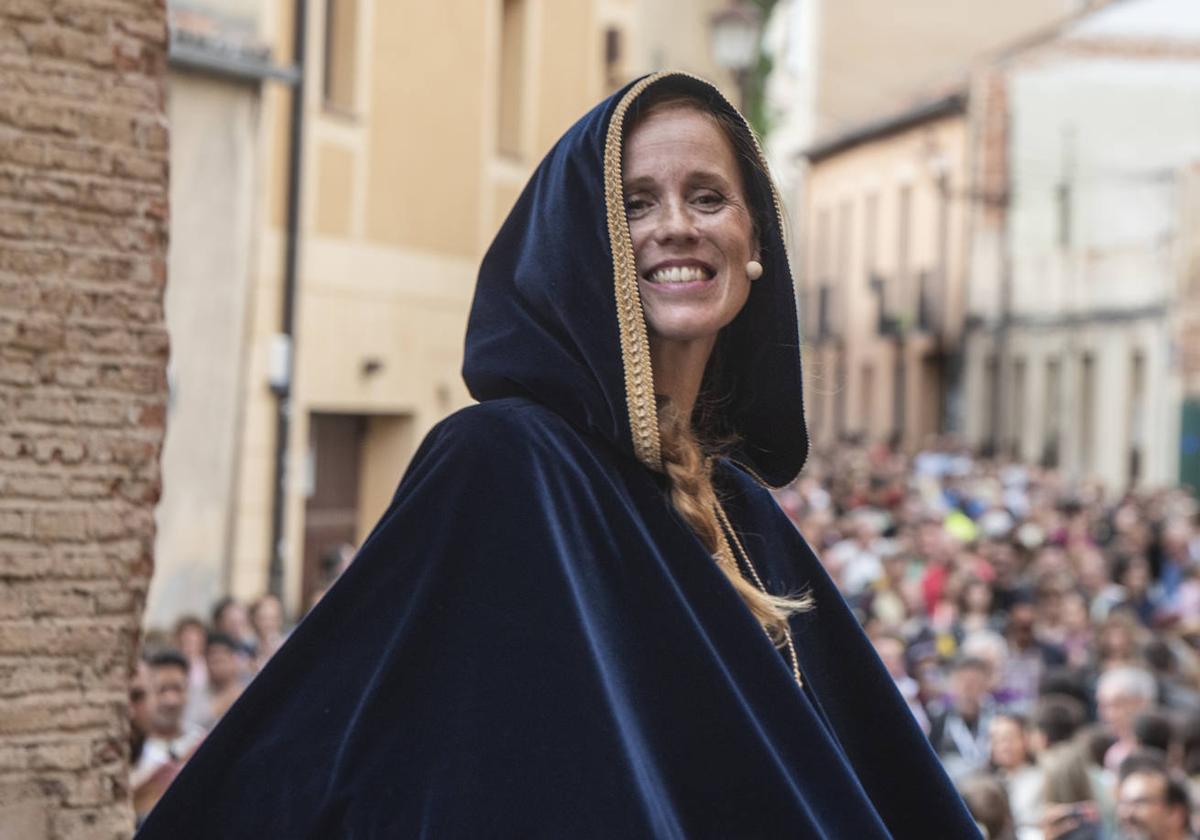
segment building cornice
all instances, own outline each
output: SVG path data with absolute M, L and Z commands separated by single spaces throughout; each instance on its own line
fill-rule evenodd
M 855 147 L 900 133 L 930 121 L 946 117 L 965 114 L 968 98 L 965 87 L 948 95 L 920 103 L 904 110 L 861 125 L 817 143 L 800 152 L 800 156 L 814 164 Z

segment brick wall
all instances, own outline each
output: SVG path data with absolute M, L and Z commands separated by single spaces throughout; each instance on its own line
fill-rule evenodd
M 163 321 L 167 219 L 167 132 L 164 108 L 166 44 L 164 0 L 0 0 L 0 839 L 128 837 L 132 823 L 127 786 L 127 682 L 152 561 L 153 510 L 159 491 L 159 455 L 165 417 L 167 338 Z

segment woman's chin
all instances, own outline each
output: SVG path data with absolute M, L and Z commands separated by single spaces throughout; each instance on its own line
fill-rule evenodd
M 668 343 L 682 345 L 709 342 L 714 340 L 722 325 L 718 322 L 707 320 L 675 319 L 677 320 L 648 318 L 648 329 L 651 346 Z

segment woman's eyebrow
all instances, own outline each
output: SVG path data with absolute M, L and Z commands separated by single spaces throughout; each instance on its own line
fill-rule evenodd
M 638 190 L 645 189 L 655 186 L 656 182 L 653 176 L 645 175 L 630 179 L 625 181 L 623 186 L 626 191 L 630 192 Z
M 728 178 L 718 172 L 710 170 L 698 169 L 687 174 L 686 179 L 687 183 L 700 183 L 708 185 L 714 185 L 729 188 L 731 184 Z M 651 175 L 643 175 L 624 181 L 624 190 L 629 191 L 651 188 L 657 185 L 657 179 Z

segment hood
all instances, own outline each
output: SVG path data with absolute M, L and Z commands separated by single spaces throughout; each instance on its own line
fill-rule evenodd
M 641 78 L 601 102 L 565 133 L 536 169 L 483 259 L 468 324 L 463 377 L 472 396 L 480 401 L 520 396 L 542 404 L 570 421 L 626 449 L 650 469 L 662 470 L 652 367 L 631 239 L 625 215 L 621 171 L 622 135 L 626 112 L 651 86 L 665 84 L 699 94 L 734 116 L 740 128 L 753 136 L 744 119 L 712 84 L 683 73 L 663 72 Z M 705 386 L 720 396 L 717 410 L 719 433 L 735 441 L 723 452 L 768 486 L 782 486 L 795 478 L 806 459 L 808 444 L 803 408 L 797 312 L 780 202 L 773 184 L 760 176 L 753 188 L 769 198 L 771 211 L 759 238 L 764 275 L 752 284 L 747 304 L 718 337 L 719 365 L 711 365 Z

